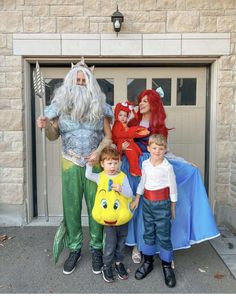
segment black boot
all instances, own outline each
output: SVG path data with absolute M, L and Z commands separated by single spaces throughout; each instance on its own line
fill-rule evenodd
M 176 281 L 174 272 L 171 266 L 171 263 L 168 263 L 164 261 L 162 261 L 163 273 L 164 273 L 165 283 L 167 286 L 171 288 L 175 286 L 176 285 Z
M 153 263 L 154 261 L 153 256 L 145 255 L 144 256 L 144 261 L 140 267 L 136 270 L 135 274 L 135 278 L 138 280 L 140 280 L 146 277 L 153 269 Z

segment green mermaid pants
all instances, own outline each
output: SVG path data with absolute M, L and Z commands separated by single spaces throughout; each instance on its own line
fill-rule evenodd
M 82 199 L 84 195 L 87 208 L 89 223 L 90 240 L 89 244 L 91 248 L 98 249 L 102 249 L 103 245 L 103 227 L 94 221 L 91 214 L 94 203 L 97 188 L 97 184 L 85 178 L 85 173 L 86 167 L 81 167 L 76 165 L 70 161 L 62 158 L 62 185 L 63 207 L 64 220 L 59 227 L 54 240 L 54 258 L 56 262 L 63 248 L 67 248 L 71 251 L 73 251 L 81 249 L 83 241 L 83 236 L 81 222 Z

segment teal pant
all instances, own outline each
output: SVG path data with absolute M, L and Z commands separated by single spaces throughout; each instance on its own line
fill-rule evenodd
M 65 224 L 67 237 L 66 242 L 66 247 L 72 251 L 81 249 L 83 241 L 83 236 L 81 222 L 82 200 L 84 195 L 87 208 L 89 223 L 90 240 L 89 244 L 91 248 L 98 249 L 102 249 L 103 245 L 103 227 L 99 224 L 94 221 L 92 217 L 92 210 L 94 203 L 97 188 L 97 184 L 85 178 L 85 173 L 86 167 L 81 167 L 76 165 L 70 161 L 63 158 L 62 161 L 62 186 L 63 206 L 64 222 Z
M 170 200 L 155 201 L 151 201 L 144 198 L 143 203 L 143 210 L 144 230 L 144 234 L 143 236 L 145 243 L 142 250 L 144 255 L 154 255 L 155 253 L 156 243 L 158 243 L 160 248 L 160 259 L 170 263 L 173 259 L 173 249 L 171 239 L 171 204 Z

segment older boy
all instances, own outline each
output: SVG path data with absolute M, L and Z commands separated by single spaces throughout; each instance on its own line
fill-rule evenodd
M 142 176 L 139 185 L 138 185 L 136 198 L 130 207 L 136 208 L 139 202 L 140 196 L 144 195 L 143 209 L 144 231 L 144 240 L 146 245 L 143 251 L 144 257 L 144 261 L 135 274 L 135 278 L 139 280 L 145 277 L 152 271 L 155 251 L 155 245 L 157 239 L 160 246 L 160 257 L 162 261 L 162 265 L 166 284 L 169 287 L 174 287 L 176 284 L 175 274 L 171 266 L 171 262 L 173 258 L 173 250 L 171 240 L 171 217 L 175 218 L 175 204 L 177 200 L 177 189 L 175 175 L 172 166 L 164 157 L 167 147 L 167 139 L 162 135 L 154 134 L 150 136 L 147 149 L 150 153 L 150 158 L 144 161 L 142 165 Z

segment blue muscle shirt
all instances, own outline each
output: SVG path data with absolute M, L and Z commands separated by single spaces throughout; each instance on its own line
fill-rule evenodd
M 93 151 L 97 148 L 104 136 L 103 127 L 103 121 L 104 117 L 113 117 L 113 114 L 111 106 L 107 104 L 104 105 L 103 112 L 103 117 L 95 122 L 83 122 L 83 123 L 72 120 L 70 115 L 63 115 L 59 114 L 55 104 L 51 104 L 45 108 L 44 115 L 51 120 L 54 118 L 58 117 L 58 121 L 60 133 L 62 141 L 62 153 L 65 158 L 71 161 L 80 166 L 85 166 L 86 162 L 85 158 Z

